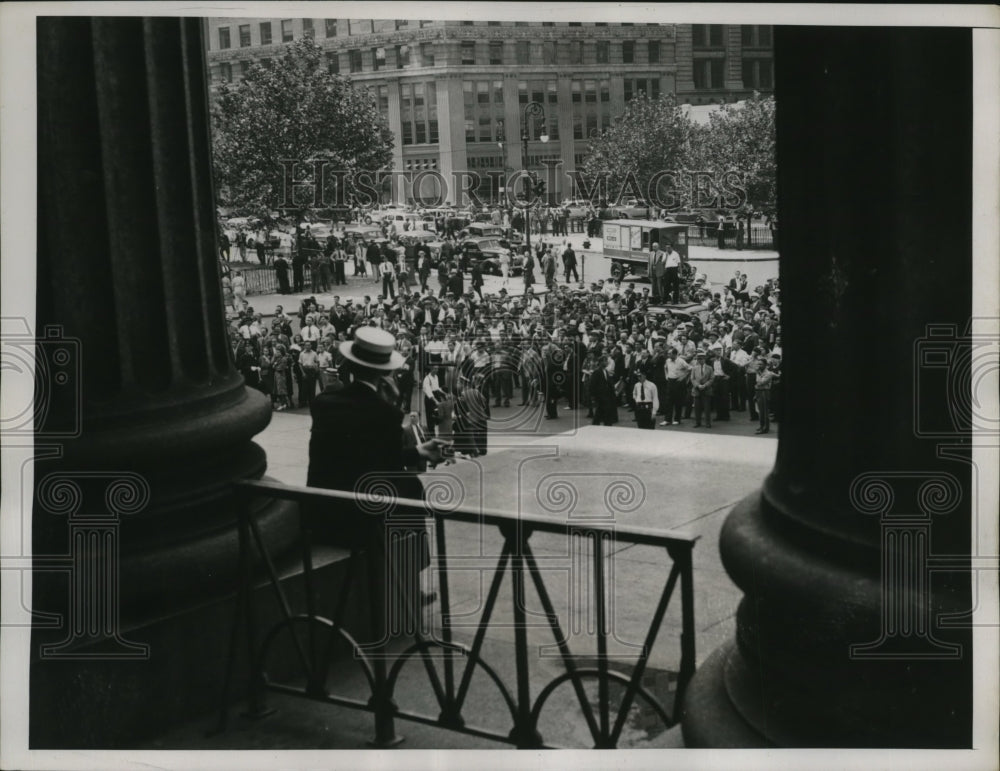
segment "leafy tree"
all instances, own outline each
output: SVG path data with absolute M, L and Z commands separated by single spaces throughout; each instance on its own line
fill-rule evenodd
M 350 201 L 355 189 L 352 172 L 390 169 L 393 137 L 369 90 L 355 88 L 346 78 L 328 72 L 321 47 L 305 37 L 287 46 L 281 55 L 267 65 L 253 64 L 238 85 L 222 84 L 213 112 L 213 166 L 220 204 L 239 214 L 271 223 L 271 212 L 278 210 L 295 217 L 296 231 L 307 209 L 315 203 L 312 186 L 316 160 L 326 160 L 324 194 L 326 200 Z M 300 185 L 292 197 L 283 187 L 290 160 L 300 161 L 294 168 L 294 180 Z M 332 189 L 337 180 L 343 179 L 342 194 Z M 337 170 L 348 171 L 348 175 L 329 174 Z
M 734 170 L 740 174 L 747 196 L 747 206 L 758 211 L 773 212 L 776 207 L 775 105 L 773 96 L 764 97 L 756 92 L 752 98 L 736 104 L 723 105 L 719 110 L 711 113 L 707 127 L 703 127 L 693 145 L 692 165 L 719 175 Z
M 664 172 L 677 172 L 686 168 L 691 151 L 691 142 L 696 133 L 697 128 L 677 104 L 673 94 L 664 94 L 653 101 L 641 93 L 629 101 L 623 114 L 611 127 L 591 139 L 581 171 L 583 180 L 591 184 L 600 179 L 607 179 L 607 197 L 614 202 L 620 196 L 635 196 L 641 199 L 651 197 L 664 198 L 663 187 L 674 187 L 672 180 L 663 176 Z

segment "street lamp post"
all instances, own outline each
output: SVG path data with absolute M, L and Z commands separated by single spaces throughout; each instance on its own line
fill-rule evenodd
M 524 169 L 527 170 L 528 162 L 528 146 L 529 134 L 528 123 L 529 115 L 533 118 L 542 117 L 542 130 L 539 138 L 544 144 L 549 140 L 545 124 L 545 114 L 544 107 L 540 102 L 532 101 L 526 104 L 522 111 L 522 156 Z M 530 208 L 525 206 L 525 239 L 526 245 L 530 250 Z M 529 197 L 531 192 L 530 187 L 530 180 L 526 179 L 525 185 L 528 189 Z

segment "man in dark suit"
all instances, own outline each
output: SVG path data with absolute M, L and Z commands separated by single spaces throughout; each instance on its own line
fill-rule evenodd
M 617 405 L 617 399 L 614 383 L 614 372 L 615 362 L 611 356 L 604 356 L 601 368 L 596 370 L 591 376 L 590 387 L 590 395 L 593 412 L 593 425 L 602 425 L 611 426 L 618 422 Z
M 696 362 L 691 371 L 690 382 L 693 401 L 695 421 L 695 427 L 701 427 L 703 417 L 707 428 L 712 428 L 712 403 L 714 372 L 713 367 L 707 363 L 705 351 L 699 350 L 696 354 Z
M 342 343 L 339 348 L 352 383 L 338 390 L 328 389 L 313 400 L 307 485 L 317 487 L 361 492 L 389 487 L 400 497 L 422 499 L 423 491 L 419 479 L 405 469 L 419 467 L 422 461 L 441 462 L 445 443 L 435 438 L 403 451 L 403 415 L 394 405 L 396 395 L 392 374 L 405 363 L 395 348 L 392 334 L 373 327 L 361 327 L 353 341 Z M 316 505 L 303 511 L 307 522 L 320 541 L 377 550 L 376 558 L 385 562 L 400 585 L 388 593 L 388 606 L 394 615 L 385 619 L 390 630 L 395 619 L 415 620 L 403 610 L 407 603 L 419 603 L 419 570 L 428 564 L 425 525 L 413 525 L 412 516 L 405 516 L 405 526 L 390 513 L 380 517 L 367 516 L 352 505 L 337 507 Z M 408 575 L 399 575 L 405 565 L 411 566 Z M 402 545 L 389 548 L 393 541 Z

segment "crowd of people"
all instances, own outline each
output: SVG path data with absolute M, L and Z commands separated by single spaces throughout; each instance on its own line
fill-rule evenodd
M 423 430 L 433 437 L 443 422 L 455 418 L 464 439 L 457 449 L 472 456 L 486 452 L 485 425 L 492 409 L 543 405 L 547 419 L 556 418 L 559 408 L 584 410 L 593 423 L 609 425 L 625 421 L 620 412 L 631 412 L 638 427 L 677 426 L 693 418 L 695 427 L 708 427 L 744 411 L 767 434 L 771 420 L 780 419 L 781 348 L 780 289 L 776 279 L 749 291 L 741 274 L 718 291 L 700 290 L 701 309 L 689 317 L 652 306 L 650 287 L 603 280 L 586 287 L 557 285 L 537 294 L 531 286 L 484 296 L 479 286 L 466 288 L 460 266 L 452 265 L 439 288 L 417 286 L 407 293 L 366 295 L 361 302 L 335 296 L 329 308 L 308 297 L 288 313 L 280 305 L 267 323 L 244 299 L 230 330 L 236 363 L 249 385 L 269 395 L 276 410 L 310 407 L 318 392 L 340 385 L 342 357 L 338 349 L 362 327 L 374 327 L 391 332 L 404 363 L 395 373 L 397 407 L 407 414 L 417 410 L 423 413 Z

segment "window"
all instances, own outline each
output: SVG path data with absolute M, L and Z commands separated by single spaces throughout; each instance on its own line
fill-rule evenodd
M 230 41 L 230 27 L 218 27 L 219 47 L 221 49 L 229 49 L 231 44 Z
M 422 20 L 420 21 L 419 22 L 419 28 L 423 28 L 432 24 L 433 22 L 429 20 Z
M 249 71 L 251 66 L 251 62 L 247 61 L 241 61 L 239 68 L 241 78 L 246 77 Z
M 516 43 L 516 56 L 517 64 L 531 64 L 530 47 L 529 41 L 519 40 Z
M 491 41 L 489 44 L 489 63 L 492 65 L 501 65 L 503 62 L 503 41 Z
M 473 26 L 475 22 L 471 21 L 462 21 L 461 24 L 463 26 Z
M 601 103 L 607 103 L 610 101 L 610 97 L 609 80 L 602 80 L 599 82 L 600 98 Z
M 692 25 L 693 46 L 697 48 L 719 48 L 723 47 L 723 25 Z
M 259 27 L 260 31 L 261 45 L 272 45 L 272 27 L 271 22 L 262 22 Z
M 713 59 L 694 60 L 694 81 L 696 89 L 720 89 L 724 87 L 724 70 L 725 60 L 721 58 Z
M 625 79 L 623 82 L 625 101 L 628 101 L 642 93 L 651 100 L 657 99 L 660 94 L 660 79 L 655 78 L 648 78 Z M 697 69 L 698 64 L 697 60 L 695 64 Z
M 310 18 L 302 19 L 303 23 L 303 33 L 304 37 L 309 38 L 314 38 L 315 34 L 314 33 L 313 19 Z
M 348 52 L 349 56 L 349 71 L 352 73 L 362 72 L 362 52 L 358 49 L 353 49 Z
M 552 22 L 542 22 L 542 26 L 545 27 L 554 27 L 556 23 Z
M 772 28 L 768 25 L 745 25 L 741 27 L 741 40 L 743 47 L 754 48 L 762 47 L 766 48 L 772 46 Z
M 335 38 L 337 35 L 337 19 L 325 19 L 325 32 L 326 38 Z
M 489 92 L 490 84 L 487 82 L 476 82 L 476 101 L 479 106 L 488 106 L 490 102 L 490 90 Z
M 394 20 L 394 30 L 399 31 L 403 27 L 409 23 L 404 20 Z
M 461 46 L 461 61 L 462 65 L 475 65 L 475 41 L 462 41 Z
M 648 62 L 652 64 L 656 64 L 660 63 L 660 41 L 648 41 Z
M 232 69 L 230 63 L 221 63 L 220 66 L 220 78 L 223 82 L 232 83 Z
M 609 57 L 610 45 L 609 41 L 597 41 L 596 48 L 596 60 L 598 64 L 605 64 L 609 63 Z
M 492 26 L 496 27 L 501 26 L 501 23 L 497 21 L 491 21 L 487 23 L 487 26 Z
M 525 22 L 515 22 L 514 26 L 517 27 L 527 27 L 529 23 Z
M 411 49 L 409 45 L 398 45 L 396 48 L 396 52 L 397 68 L 401 69 L 410 65 L 411 61 Z
M 431 82 L 425 83 L 424 82 L 400 84 L 400 95 L 401 141 L 403 145 L 434 143 L 438 143 L 437 110 L 435 84 Z M 379 90 L 381 102 L 382 89 L 385 89 L 385 109 L 388 110 L 388 86 L 381 86 Z
M 528 104 L 527 83 L 523 81 L 519 81 L 518 86 L 518 101 L 521 106 Z
M 542 45 L 543 55 L 543 64 L 550 65 L 556 63 L 556 45 L 555 41 L 544 41 Z
M 582 102 L 581 91 L 581 81 L 572 81 L 571 86 L 571 100 L 574 104 Z
M 635 59 L 635 41 L 623 41 L 622 46 L 623 63 L 628 64 L 634 63 Z
M 495 105 L 503 105 L 503 82 L 499 80 L 492 82 L 493 94 L 493 101 Z
M 373 20 L 369 19 L 351 19 L 348 23 L 348 29 L 349 35 L 373 33 Z
M 433 48 L 431 43 L 420 43 L 421 65 L 425 67 L 433 67 L 435 63 Z
M 240 47 L 249 47 L 251 44 L 251 35 L 250 24 L 239 25 L 239 35 Z
M 373 69 L 376 71 L 384 69 L 386 61 L 386 53 L 383 47 L 371 48 L 373 64 Z
M 583 58 L 583 41 L 575 40 L 570 42 L 570 64 L 582 64 Z
M 773 88 L 773 62 L 769 59 L 751 59 L 744 58 L 742 64 L 742 68 L 743 84 L 745 88 L 765 89 L 769 89 Z
M 434 144 L 439 142 L 437 113 L 436 94 L 436 84 L 432 81 L 426 84 L 427 93 L 428 115 L 428 142 Z
M 596 85 L 596 81 L 592 80 L 586 80 L 584 83 L 584 101 L 587 103 L 597 103 Z
M 289 42 L 293 40 L 292 19 L 286 19 L 281 21 L 282 42 Z
M 340 58 L 338 53 L 334 52 L 328 52 L 326 55 L 328 71 L 331 74 L 339 74 L 340 70 Z
M 573 27 L 579 27 L 583 25 L 579 22 L 569 22 L 568 26 Z

